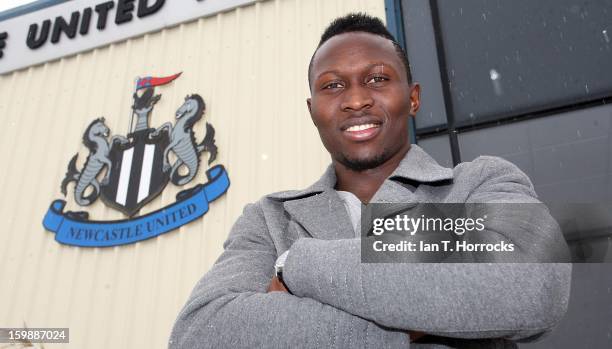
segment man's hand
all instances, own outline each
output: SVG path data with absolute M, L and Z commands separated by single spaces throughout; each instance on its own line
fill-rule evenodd
M 411 342 L 415 342 L 416 341 L 422 337 L 426 335 L 426 334 L 422 332 L 414 331 L 409 330 L 408 332 L 410 339 Z
M 279 291 L 282 292 L 288 292 L 288 290 L 282 282 L 275 276 L 274 276 L 271 281 L 269 286 L 268 287 L 267 292 Z

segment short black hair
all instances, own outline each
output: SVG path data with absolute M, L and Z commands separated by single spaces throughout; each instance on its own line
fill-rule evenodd
M 327 41 L 334 36 L 345 33 L 354 32 L 364 32 L 380 36 L 389 40 L 393 43 L 397 53 L 405 68 L 407 76 L 408 82 L 412 83 L 412 78 L 409 61 L 406 52 L 391 34 L 380 19 L 360 12 L 358 13 L 351 13 L 341 17 L 337 18 L 331 22 L 325 30 L 321 37 L 318 45 L 311 58 L 308 69 L 308 75 L 309 87 L 312 82 L 310 77 L 314 58 L 319 48 Z

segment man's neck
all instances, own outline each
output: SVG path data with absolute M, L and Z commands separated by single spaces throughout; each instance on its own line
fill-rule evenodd
M 399 151 L 391 158 L 379 166 L 375 168 L 362 171 L 355 171 L 334 160 L 335 171 L 337 179 L 336 189 L 350 192 L 357 196 L 362 202 L 367 204 L 378 190 L 383 183 L 395 170 L 410 149 L 410 143 L 406 148 Z

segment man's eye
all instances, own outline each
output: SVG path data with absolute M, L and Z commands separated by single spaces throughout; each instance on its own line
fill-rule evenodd
M 386 81 L 388 81 L 388 78 L 381 76 L 372 76 L 374 77 L 370 77 L 366 83 L 369 84 L 374 83 L 378 83 Z
M 333 89 L 342 87 L 343 86 L 339 83 L 337 82 L 333 82 L 324 86 L 323 89 Z

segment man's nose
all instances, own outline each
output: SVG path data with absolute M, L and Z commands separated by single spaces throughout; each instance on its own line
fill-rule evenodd
M 342 111 L 348 111 L 352 110 L 354 111 L 372 107 L 374 101 L 371 95 L 369 90 L 364 86 L 358 85 L 357 86 L 353 85 L 345 91 L 343 100 L 341 104 Z

